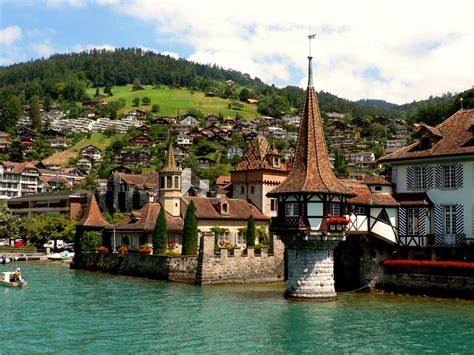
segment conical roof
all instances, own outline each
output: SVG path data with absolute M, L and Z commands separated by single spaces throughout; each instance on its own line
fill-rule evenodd
M 269 193 L 271 194 L 304 193 L 321 193 L 353 195 L 353 192 L 340 182 L 334 174 L 330 165 L 324 134 L 322 121 L 317 96 L 313 84 L 311 62 L 312 57 L 308 57 L 309 61 L 309 77 L 305 103 L 298 138 L 295 154 L 292 164 L 292 169 L 288 177 L 278 186 Z
M 110 225 L 104 218 L 101 212 L 95 197 L 94 194 L 91 194 L 89 200 L 88 208 L 86 210 L 83 217 L 77 224 L 78 226 L 89 227 L 104 228 L 110 226 Z
M 163 167 L 160 172 L 171 173 L 178 173 L 180 172 L 178 168 L 177 167 L 174 155 L 174 152 L 171 140 L 170 140 L 168 148 L 166 161 L 164 166 Z

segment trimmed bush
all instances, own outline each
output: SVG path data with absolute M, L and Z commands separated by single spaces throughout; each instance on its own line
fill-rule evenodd
M 198 234 L 197 221 L 195 213 L 196 209 L 193 201 L 191 201 L 187 208 L 186 215 L 184 220 L 183 235 L 183 244 L 182 255 L 197 255 L 198 251 Z
M 166 220 L 165 212 L 163 207 L 161 207 L 160 210 L 159 216 L 158 216 L 153 235 L 153 244 L 154 254 L 161 254 L 165 252 L 168 248 L 167 223 Z
M 251 215 L 248 220 L 247 229 L 247 247 L 251 247 L 255 246 L 256 233 L 256 229 L 254 217 Z

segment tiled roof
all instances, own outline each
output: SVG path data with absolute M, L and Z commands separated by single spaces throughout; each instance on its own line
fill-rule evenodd
M 226 175 L 224 176 L 219 176 L 216 180 L 216 185 L 225 185 L 229 184 L 231 180 L 231 176 L 230 175 Z
M 88 197 L 88 207 L 85 212 L 83 218 L 76 224 L 84 227 L 90 227 L 105 228 L 111 225 L 104 219 L 94 195 L 90 193 L 90 197 Z
M 310 58 L 309 69 L 309 80 L 303 114 L 301 121 L 295 155 L 292 165 L 292 169 L 288 177 L 278 186 L 269 193 L 272 194 L 280 194 L 306 192 L 340 194 L 351 195 L 352 193 L 348 188 L 337 179 L 332 170 L 329 161 L 317 96 L 312 83 L 311 64 Z
M 247 220 L 252 215 L 255 220 L 269 220 L 270 218 L 264 214 L 254 205 L 246 200 L 240 199 L 231 199 L 227 198 L 225 199 L 228 204 L 228 214 L 221 214 L 218 210 L 218 205 L 222 200 L 218 198 L 196 197 L 187 197 L 183 199 L 187 206 L 192 201 L 194 202 L 196 209 L 196 217 L 199 219 L 215 219 L 238 220 Z
M 474 154 L 474 145 L 465 144 L 472 139 L 472 134 L 469 130 L 474 122 L 474 109 L 466 109 L 458 111 L 443 122 L 436 126 L 436 130 L 428 129 L 431 133 L 439 132 L 441 136 L 438 142 L 433 143 L 431 149 L 420 150 L 416 150 L 419 143 L 418 141 L 397 151 L 382 157 L 378 162 L 387 162 L 403 160 L 428 158 L 458 155 L 470 155 Z M 429 126 L 421 126 L 426 128 Z
M 131 213 L 131 217 L 124 221 L 120 222 L 110 227 L 116 230 L 140 230 L 148 232 L 152 232 L 155 228 L 156 221 L 160 212 L 161 206 L 159 203 L 153 202 L 155 203 L 149 203 L 142 208 L 138 211 Z M 182 232 L 183 228 L 183 219 L 180 217 L 174 217 L 167 213 L 165 213 L 165 217 L 167 222 L 167 230 L 175 232 Z
M 432 206 L 433 204 L 426 193 L 427 192 L 410 192 L 408 193 L 398 193 L 394 194 L 394 198 L 398 201 L 400 205 L 405 206 Z
M 161 172 L 174 173 L 178 173 L 180 172 L 177 167 L 174 155 L 174 152 L 171 140 L 168 147 L 166 161 L 161 171 Z
M 362 181 L 368 185 L 381 185 L 390 186 L 393 184 L 392 183 L 388 181 L 383 177 L 379 175 L 365 175 Z
M 234 168 L 235 171 L 252 170 L 260 169 L 285 170 L 284 166 L 282 166 L 275 168 L 271 162 L 267 157 L 271 148 L 271 153 L 278 155 L 280 154 L 276 149 L 271 147 L 267 139 L 260 135 L 251 141 L 249 146 L 242 159 Z
M 37 170 L 37 167 L 35 166 L 35 162 L 31 161 L 21 163 L 6 161 L 2 161 L 4 162 L 0 162 L 5 167 L 12 167 L 12 172 L 17 174 L 21 173 L 24 169 L 28 168 Z
M 395 199 L 392 194 L 383 192 L 371 192 L 371 191 L 367 184 L 361 181 L 353 180 L 340 180 L 357 195 L 346 200 L 350 204 L 360 205 L 377 206 L 398 206 L 399 204 Z
M 147 188 L 153 189 L 158 187 L 159 181 L 159 173 L 141 174 L 133 174 L 121 173 L 117 173 L 123 181 L 129 185 L 137 186 Z
M 39 176 L 39 180 L 46 186 L 51 186 L 50 183 L 50 182 L 54 182 L 60 180 L 64 183 L 65 186 L 69 188 L 73 186 L 72 185 L 65 176 L 47 176 L 41 175 L 43 176 Z

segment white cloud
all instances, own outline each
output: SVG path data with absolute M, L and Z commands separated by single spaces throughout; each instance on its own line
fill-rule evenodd
M 47 7 L 53 8 L 66 6 L 81 7 L 85 6 L 85 0 L 44 0 L 45 3 Z
M 153 24 L 157 30 L 157 40 L 172 42 L 192 48 L 191 60 L 207 63 L 216 63 L 225 67 L 232 68 L 257 76 L 270 83 L 275 82 L 281 85 L 300 83 L 305 86 L 307 45 L 307 36 L 309 24 L 318 35 L 313 44 L 313 54 L 315 58 L 315 87 L 350 99 L 371 98 L 380 98 L 400 103 L 467 88 L 474 84 L 474 45 L 474 39 L 471 15 L 474 11 L 474 2 L 467 0 L 424 2 L 382 0 L 341 1 L 326 0 L 309 2 L 302 0 L 295 0 L 290 3 L 242 0 L 238 2 L 202 0 L 198 2 L 181 0 L 150 1 L 146 0 L 97 0 L 101 5 L 109 6 L 120 12 Z M 370 68 L 376 68 L 381 78 L 366 76 Z
M 10 26 L 0 30 L 0 44 L 7 46 L 10 46 L 20 39 L 21 39 L 22 35 L 22 31 L 20 27 L 18 26 Z
M 36 52 L 40 57 L 48 57 L 53 54 L 58 52 L 49 41 L 43 41 L 45 42 L 31 44 L 31 47 L 35 53 Z
M 104 49 L 108 51 L 112 51 L 116 48 L 114 45 L 108 44 L 86 44 L 84 45 L 78 44 L 71 46 L 72 51 L 76 52 L 80 52 L 93 49 Z

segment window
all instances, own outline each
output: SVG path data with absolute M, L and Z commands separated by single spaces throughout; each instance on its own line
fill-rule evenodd
M 178 189 L 180 188 L 179 183 L 179 177 L 177 176 L 174 177 L 175 188 Z
M 224 213 L 228 213 L 228 205 L 227 203 L 223 203 L 222 206 L 222 212 Z
M 251 187 L 251 192 L 249 193 L 254 194 L 255 189 L 253 185 Z
M 279 167 L 280 165 L 280 159 L 278 158 L 274 158 L 274 167 Z
M 408 208 L 407 211 L 407 234 L 410 235 L 418 235 L 419 233 L 419 228 L 418 209 L 416 208 Z
M 444 165 L 443 168 L 443 188 L 455 188 L 456 186 L 456 172 L 455 165 Z
M 365 215 L 366 211 L 365 213 L 365 207 L 360 206 L 356 206 L 358 207 L 355 207 L 354 211 L 356 215 Z
M 270 200 L 270 209 L 271 211 L 275 211 L 277 210 L 276 203 L 277 202 L 276 199 L 272 198 Z
M 414 167 L 414 186 L 415 190 L 422 190 L 426 189 L 426 167 Z
M 172 188 L 172 178 L 171 176 L 167 176 L 167 185 L 166 187 L 170 189 Z
M 288 217 L 295 217 L 299 216 L 299 207 L 298 203 L 286 203 L 285 208 L 285 216 Z
M 378 185 L 377 184 L 374 188 L 375 191 L 382 191 L 382 186 Z
M 445 223 L 444 224 L 444 231 L 446 235 L 455 235 L 456 233 L 456 207 L 453 205 L 446 205 L 448 206 L 444 206 L 444 219 Z
M 240 193 L 243 194 L 245 193 L 245 187 L 243 186 L 241 186 L 241 190 Z
M 161 184 L 160 182 L 160 187 L 163 188 L 165 188 L 165 180 L 166 180 L 164 176 L 162 176 L 160 180 Z
M 341 208 L 340 204 L 334 203 L 330 203 L 329 208 L 329 214 L 332 216 L 340 216 L 341 214 Z

